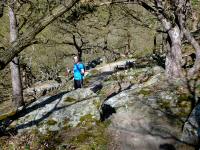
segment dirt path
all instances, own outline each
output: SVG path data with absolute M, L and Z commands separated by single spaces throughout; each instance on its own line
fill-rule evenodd
M 126 62 L 135 62 L 135 59 L 128 59 L 124 60 L 118 61 L 111 63 L 101 66 L 95 68 L 95 69 L 100 71 L 101 72 L 110 72 L 114 71 L 115 67 L 118 66 L 126 64 Z

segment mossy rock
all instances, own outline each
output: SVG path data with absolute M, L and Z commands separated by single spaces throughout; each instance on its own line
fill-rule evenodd
M 35 137 L 34 141 L 31 142 L 31 146 L 35 147 L 32 149 L 37 149 L 35 148 L 42 149 L 56 149 L 57 145 L 60 145 L 63 139 L 59 136 L 59 131 L 49 131 L 45 134 L 42 134 L 42 133 L 37 130 L 39 129 L 34 128 L 36 129 L 31 130 L 31 132 L 29 134 L 33 136 L 34 137 Z M 48 148 L 47 146 L 48 144 Z
M 139 92 L 139 94 L 141 94 L 145 96 L 148 96 L 152 93 L 150 89 L 144 88 L 145 89 L 141 89 Z
M 99 92 L 98 95 L 99 95 L 101 99 L 105 99 L 108 95 L 109 91 L 107 90 L 110 90 L 106 88 L 102 88 Z
M 73 139 L 73 141 L 77 143 L 81 143 L 85 141 L 89 138 L 92 138 L 93 136 L 93 134 L 89 132 L 85 131 L 81 133 L 79 135 Z
M 0 115 L 0 121 L 5 120 L 7 118 L 15 115 L 17 111 L 15 110 L 11 111 L 11 112 Z
M 196 87 L 199 91 L 200 89 L 200 85 L 199 83 Z
M 180 95 L 179 96 L 178 98 L 179 102 L 183 101 L 187 101 L 191 99 L 190 95 L 186 93 L 184 93 Z
M 71 97 L 66 97 L 64 100 L 64 102 L 76 102 L 77 100 L 75 98 Z
M 189 112 L 192 108 L 191 109 L 192 105 L 192 96 L 189 94 L 186 93 L 179 95 L 178 100 L 178 106 L 184 109 L 187 109 Z
M 98 120 L 94 118 L 93 115 L 89 114 L 85 115 L 80 118 L 81 125 L 88 126 L 86 125 L 91 125 L 93 123 L 97 121 Z
M 109 141 L 109 136 L 106 131 L 107 127 L 110 125 L 110 121 L 100 122 L 101 121 L 96 121 L 96 124 L 94 125 L 91 124 L 86 127 L 88 128 L 82 128 L 85 130 L 83 130 L 76 136 L 71 139 L 70 143 L 74 145 L 78 148 L 76 149 L 86 150 L 90 150 L 88 149 L 95 150 L 107 150 L 107 146 Z M 86 115 L 80 120 L 88 120 L 92 119 L 92 116 L 90 115 Z
M 191 102 L 184 102 L 184 103 L 181 107 L 179 104 L 180 109 L 175 115 L 179 118 L 183 118 L 181 117 L 186 118 L 187 118 L 191 111 Z
M 192 102 L 190 101 L 182 101 L 178 103 L 178 108 L 179 106 L 180 110 L 176 115 L 179 117 L 188 117 L 188 116 L 192 109 Z
M 124 81 L 126 79 L 126 75 L 125 75 L 121 73 L 119 74 L 114 74 L 108 77 L 105 81 Z
M 37 126 L 40 127 L 41 127 L 46 123 L 43 121 L 41 122 L 39 122 Z
M 60 143 L 61 141 L 61 139 L 58 139 L 54 136 L 58 134 L 58 131 L 48 131 L 47 134 L 42 134 L 38 132 L 38 134 L 37 134 L 39 138 L 39 142 L 41 143 L 49 141 L 53 141 L 55 143 Z
M 191 101 L 182 101 L 178 103 L 178 106 L 181 107 L 186 108 L 191 107 Z
M 70 120 L 67 118 L 65 118 L 62 123 L 63 125 L 63 130 L 67 130 L 71 128 L 72 127 L 69 123 Z
M 69 118 L 64 118 L 63 120 L 63 124 L 68 124 L 70 120 Z
M 101 73 L 99 70 L 94 69 L 90 71 L 90 74 L 93 76 L 95 76 Z
M 162 109 L 167 109 L 171 108 L 170 101 L 168 100 L 163 100 L 159 101 L 159 104 Z
M 90 77 L 86 77 L 85 79 L 84 77 L 83 86 L 86 87 L 89 85 L 91 77 L 90 79 Z
M 116 81 L 107 81 L 103 86 L 103 88 L 98 92 L 98 96 L 99 95 L 101 100 L 102 100 L 110 96 L 110 95 L 118 93 L 120 89 L 120 86 L 118 82 Z
M 72 127 L 71 125 L 67 124 L 65 124 L 62 129 L 66 131 Z
M 116 74 L 114 74 L 110 76 L 104 81 L 117 81 L 118 79 Z
M 96 107 L 98 110 L 101 106 L 101 101 L 100 100 L 97 100 L 93 101 L 93 103 Z
M 47 123 L 46 121 L 47 125 L 51 125 L 49 126 L 53 125 L 58 124 L 56 123 L 58 122 L 53 119 L 49 119 L 48 121 L 47 119 Z

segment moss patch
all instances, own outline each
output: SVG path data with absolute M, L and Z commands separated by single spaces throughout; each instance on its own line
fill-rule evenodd
M 118 74 L 114 74 L 108 77 L 105 81 L 121 81 L 125 80 L 126 76 L 127 75 L 122 74 L 125 72 Z
M 84 87 L 87 87 L 89 85 L 91 77 L 90 79 L 90 77 L 86 77 L 85 79 L 84 77 L 84 85 L 83 83 Z
M 47 124 L 51 126 L 52 125 L 54 125 L 58 122 L 53 119 L 49 119 L 47 122 Z
M 64 99 L 64 102 L 73 102 L 78 101 L 76 99 L 71 97 L 68 97 Z
M 80 119 L 80 122 L 79 127 L 80 125 L 83 126 L 88 126 L 97 121 L 93 116 L 94 115 L 88 114 L 84 116 L 83 115 Z
M 185 117 L 183 118 L 188 117 L 189 112 L 190 111 L 182 110 L 177 113 L 175 115 L 179 117 Z
M 184 101 L 188 101 L 190 99 L 190 95 L 186 93 L 184 93 L 180 95 L 179 96 L 178 98 L 179 102 Z
M 162 109 L 170 109 L 171 108 L 170 103 L 170 101 L 168 100 L 162 100 L 164 101 L 160 101 L 159 104 Z
M 100 100 L 97 100 L 93 101 L 93 103 L 97 109 L 99 109 L 101 105 L 101 101 Z
M 72 138 L 70 142 L 71 143 L 77 147 L 78 149 L 85 150 L 107 150 L 107 146 L 109 141 L 109 137 L 106 131 L 107 128 L 110 123 L 109 121 L 103 122 L 96 121 L 95 124 L 87 124 L 87 128 L 83 128 L 86 130 L 82 130 L 77 136 Z M 88 115 L 84 117 L 83 118 L 84 121 L 90 119 L 92 120 L 89 121 L 93 121 L 93 120 L 90 115 Z
M 141 89 L 139 92 L 139 94 L 143 94 L 145 96 L 149 96 L 151 94 L 151 90 L 149 89 Z
M 178 104 L 177 104 L 180 109 L 182 109 L 180 116 L 182 116 L 186 117 L 188 115 L 192 108 L 192 99 L 191 95 L 190 95 L 186 93 L 179 95 L 178 100 Z
M 191 101 L 180 101 L 182 102 L 178 102 L 178 106 L 180 109 L 180 110 L 176 115 L 179 117 L 187 117 L 191 111 L 192 107 L 192 105 Z
M 37 140 L 38 144 L 37 142 L 38 145 L 44 145 L 47 149 L 48 147 L 51 148 L 56 148 L 56 145 L 60 144 L 62 141 L 62 139 L 56 135 L 59 133 L 56 131 L 52 132 L 52 130 L 50 133 L 50 131 L 46 134 L 40 134 L 39 131 L 36 135 L 38 136 L 38 142 Z
M 92 76 L 96 76 L 96 75 L 100 74 L 100 71 L 99 71 L 95 69 L 94 69 L 90 71 L 90 73 Z
M 16 110 L 12 111 L 8 113 L 0 115 L 0 121 L 1 121 L 16 114 Z

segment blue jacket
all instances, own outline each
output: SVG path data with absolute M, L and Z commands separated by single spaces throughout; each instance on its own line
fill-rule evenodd
M 77 63 L 76 65 L 75 63 L 73 68 L 74 74 L 74 80 L 82 80 L 84 75 L 82 74 L 81 73 L 82 69 L 84 72 L 84 65 L 81 63 Z

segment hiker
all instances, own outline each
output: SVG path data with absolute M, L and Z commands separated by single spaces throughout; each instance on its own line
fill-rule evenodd
M 85 68 L 83 62 L 82 64 L 80 60 L 76 55 L 74 58 L 74 66 L 73 70 L 74 76 L 74 89 L 82 88 L 83 86 L 83 79 L 85 71 Z

